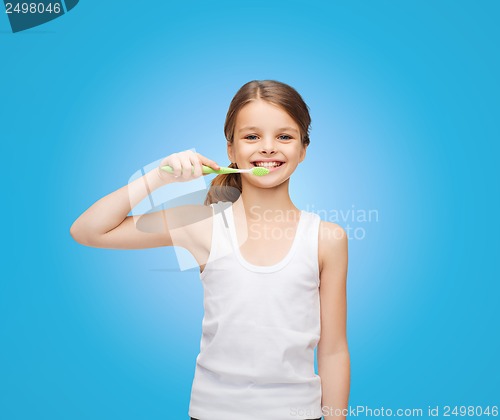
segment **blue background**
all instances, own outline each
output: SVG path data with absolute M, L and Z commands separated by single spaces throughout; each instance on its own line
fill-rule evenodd
M 128 183 L 129 177 L 143 166 L 177 151 L 193 148 L 221 164 L 228 164 L 222 127 L 229 102 L 240 86 L 253 79 L 276 79 L 296 87 L 310 107 L 313 121 L 307 158 L 292 177 L 290 193 L 297 207 L 312 211 L 375 211 L 377 217 L 366 221 L 321 216 L 363 236 L 349 238 L 348 335 L 352 367 L 350 404 L 379 408 L 423 408 L 448 405 L 500 405 L 498 224 L 499 58 L 498 1 L 374 1 L 130 2 L 85 0 L 64 16 L 28 31 L 12 34 L 6 15 L 0 15 L 2 190 L 3 247 L 0 292 L 0 419 L 185 419 L 201 332 L 203 292 L 197 269 L 180 272 L 174 249 L 112 250 L 88 248 L 77 243 L 68 235 L 72 222 L 96 200 Z

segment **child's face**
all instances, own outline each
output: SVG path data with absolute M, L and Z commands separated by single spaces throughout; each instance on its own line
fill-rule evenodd
M 301 142 L 299 127 L 287 112 L 277 106 L 262 100 L 255 100 L 244 106 L 237 115 L 234 133 L 234 140 L 232 144 L 228 142 L 228 156 L 232 162 L 236 162 L 239 169 L 246 169 L 254 167 L 256 162 L 268 160 L 273 161 L 284 162 L 278 167 L 270 168 L 270 172 L 267 176 L 257 177 L 250 174 L 241 174 L 248 177 L 260 178 L 265 183 L 288 179 L 298 165 L 305 158 L 306 148 Z

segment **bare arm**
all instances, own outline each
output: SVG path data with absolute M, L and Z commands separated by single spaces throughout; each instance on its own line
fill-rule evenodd
M 127 216 L 130 211 L 150 193 L 161 186 L 174 182 L 184 182 L 201 176 L 201 164 L 218 169 L 218 165 L 214 162 L 197 153 L 189 151 L 172 154 L 163 160 L 160 166 L 169 165 L 175 169 L 175 174 L 169 174 L 156 168 L 130 183 L 100 199 L 77 218 L 70 228 L 70 234 L 78 242 L 84 245 L 103 248 L 128 249 L 138 249 L 173 245 L 171 236 L 167 224 L 167 219 L 170 214 L 171 222 L 181 226 L 186 214 L 191 214 L 185 210 L 201 206 L 182 206 L 172 209 L 152 213 L 142 216 L 140 221 L 141 229 L 137 227 L 133 216 Z M 196 168 L 191 175 L 191 164 Z M 180 175 L 178 179 L 173 175 Z
M 322 238 L 320 242 L 321 252 L 323 256 L 323 265 L 320 277 L 321 327 L 321 337 L 318 346 L 318 373 L 321 379 L 322 387 L 322 406 L 325 419 L 346 419 L 341 410 L 347 410 L 350 388 L 350 358 L 347 341 L 346 328 L 347 315 L 346 290 L 348 255 L 347 236 L 344 230 L 336 224 L 326 223 L 322 229 Z
M 131 229 L 136 230 L 136 234 L 143 237 L 143 242 L 141 247 L 141 241 L 137 242 L 137 236 L 134 242 L 136 248 L 167 245 L 169 238 L 165 235 L 169 232 L 166 228 L 161 232 L 154 234 L 142 232 L 135 228 L 135 224 L 132 216 L 127 216 L 134 206 L 148 195 L 148 188 L 150 192 L 173 181 L 162 180 L 156 168 L 141 177 L 100 199 L 79 216 L 70 229 L 70 233 L 77 242 L 89 246 L 102 247 L 120 247 L 118 243 L 121 239 L 122 245 L 126 246 L 126 235 L 121 235 L 117 238 L 112 232 L 116 228 L 124 223 L 127 232 L 131 233 Z M 114 239 L 115 246 L 107 239 Z M 161 216 L 159 211 L 157 217 Z

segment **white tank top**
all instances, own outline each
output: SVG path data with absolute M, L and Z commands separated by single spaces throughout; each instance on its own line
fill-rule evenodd
M 312 419 L 321 417 L 321 381 L 314 369 L 314 351 L 320 339 L 320 314 L 318 248 L 320 216 L 302 210 L 295 237 L 288 253 L 279 263 L 271 266 L 256 266 L 246 261 L 240 253 L 234 223 L 232 203 L 220 201 L 211 205 L 214 211 L 211 250 L 204 270 L 200 275 L 204 290 L 204 313 L 200 351 L 197 358 L 189 409 L 189 416 L 202 420 L 259 420 Z

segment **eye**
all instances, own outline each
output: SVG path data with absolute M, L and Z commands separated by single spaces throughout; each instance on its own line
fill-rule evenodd
M 257 136 L 255 135 L 249 135 L 245 136 L 245 139 L 252 140 L 256 140 L 257 138 Z
M 280 135 L 279 138 L 283 140 L 288 140 L 292 139 L 292 137 L 288 135 Z

